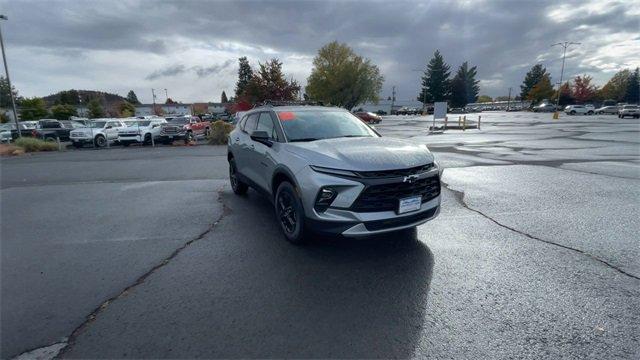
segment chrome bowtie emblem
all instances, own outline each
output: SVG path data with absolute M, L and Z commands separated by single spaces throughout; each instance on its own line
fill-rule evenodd
M 406 176 L 403 178 L 403 182 L 412 183 L 418 180 L 419 178 L 419 176 L 417 175 L 408 175 L 410 176 Z

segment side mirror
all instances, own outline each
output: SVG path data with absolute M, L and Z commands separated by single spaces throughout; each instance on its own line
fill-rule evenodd
M 252 140 L 262 143 L 269 147 L 273 145 L 272 141 L 269 138 L 269 134 L 265 131 L 253 131 L 250 136 Z

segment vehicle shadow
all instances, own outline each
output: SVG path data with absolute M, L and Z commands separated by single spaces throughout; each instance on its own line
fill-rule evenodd
M 415 229 L 362 239 L 315 237 L 310 243 L 300 246 L 289 244 L 280 233 L 271 203 L 265 198 L 251 191 L 245 198 L 228 193 L 223 194 L 223 201 L 231 210 L 227 223 L 240 224 L 236 229 L 244 233 L 241 246 L 259 255 L 253 265 L 260 267 L 262 279 L 253 292 L 259 299 L 261 311 L 251 315 L 251 328 L 268 328 L 266 332 L 261 331 L 262 341 L 252 342 L 254 347 L 217 355 L 238 357 L 349 358 L 404 358 L 412 356 L 421 331 L 433 267 L 433 255 L 426 245 L 418 241 Z M 254 227 L 247 226 L 247 219 L 260 226 Z M 234 348 L 239 345 L 232 341 L 227 344 Z

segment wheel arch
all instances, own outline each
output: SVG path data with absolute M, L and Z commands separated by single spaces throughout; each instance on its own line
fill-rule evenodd
M 289 169 L 283 166 L 277 167 L 272 176 L 270 189 L 272 197 L 275 197 L 278 187 L 282 182 L 287 181 L 291 183 L 296 189 L 300 189 L 294 175 Z

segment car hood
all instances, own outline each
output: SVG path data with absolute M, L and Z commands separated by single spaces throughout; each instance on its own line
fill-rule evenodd
M 339 169 L 358 171 L 373 171 L 398 169 L 414 167 L 433 162 L 433 157 L 425 145 L 419 144 L 406 140 L 378 137 L 366 137 L 362 138 L 341 138 L 320 140 L 309 142 L 287 143 L 287 151 L 305 159 L 308 164 L 318 166 Z

